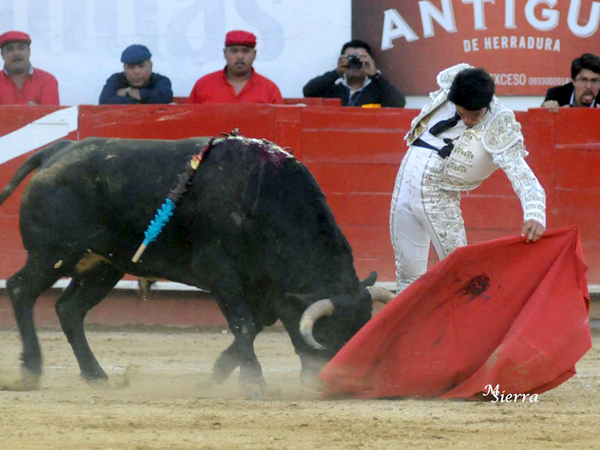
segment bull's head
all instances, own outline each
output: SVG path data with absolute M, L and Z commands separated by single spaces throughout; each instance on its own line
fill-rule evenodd
M 312 350 L 310 355 L 303 355 L 299 353 L 303 364 L 303 381 L 309 371 L 314 377 L 327 362 L 370 320 L 374 301 L 387 303 L 394 296 L 389 291 L 373 286 L 377 276 L 374 271 L 368 278 L 361 282 L 358 291 L 350 295 L 333 296 L 323 299 L 305 298 L 305 302 L 309 305 L 303 313 L 299 324 L 301 336 Z
M 334 354 L 370 319 L 372 303 L 377 301 L 386 304 L 395 297 L 391 292 L 378 286 L 374 286 L 377 274 L 373 271 L 365 280 L 361 281 L 361 291 L 357 304 L 342 303 L 336 306 L 336 302 L 331 299 L 318 300 L 306 309 L 302 316 L 300 323 L 300 330 L 303 338 L 311 347 L 317 350 L 334 350 Z M 325 334 L 333 334 L 326 331 L 333 331 L 334 335 L 324 339 L 329 344 L 326 348 L 318 342 L 314 335 L 313 328 L 318 319 L 331 316 L 339 325 L 332 328 L 327 327 L 320 333 Z M 370 299 L 365 300 L 365 289 Z M 339 335 L 340 328 L 347 331 Z

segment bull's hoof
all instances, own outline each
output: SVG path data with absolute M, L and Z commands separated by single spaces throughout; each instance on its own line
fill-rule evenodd
M 18 381 L 0 382 L 0 390 L 7 391 L 23 392 L 28 391 L 34 391 L 40 389 L 40 384 L 34 384 L 27 382 L 27 383 L 22 380 L 16 380 Z
M 112 387 L 107 379 L 87 379 L 89 380 L 85 380 L 88 385 L 88 386 L 92 387 L 96 389 L 108 389 Z
M 267 389 L 266 383 L 263 381 L 259 382 L 251 383 L 242 383 L 242 388 L 244 396 L 249 399 L 254 398 L 260 398 L 266 395 Z
M 242 389 L 246 398 L 254 398 L 263 397 L 267 392 L 267 384 L 262 376 L 257 378 L 251 380 L 253 381 L 245 381 L 239 380 L 242 385 Z
M 24 389 L 22 390 L 39 390 L 41 387 L 41 373 L 34 372 L 30 370 L 23 366 L 21 366 L 21 378 L 22 378 L 21 382 Z
M 84 378 L 87 384 L 91 387 L 95 389 L 102 389 L 102 390 L 111 388 L 111 386 L 108 379 L 106 378 L 98 378 L 88 379 Z
M 0 390 L 9 391 L 15 391 L 20 392 L 40 390 L 41 386 L 40 379 L 35 382 L 31 380 L 23 381 L 25 380 L 7 381 L 0 380 Z
M 33 372 L 21 366 L 21 380 L 7 380 L 3 378 L 5 377 L 0 377 L 0 390 L 9 391 L 30 391 L 39 390 L 41 387 L 41 375 Z

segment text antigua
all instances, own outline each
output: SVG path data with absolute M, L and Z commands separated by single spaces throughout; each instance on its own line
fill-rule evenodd
M 453 4 L 458 0 L 441 0 L 441 9 L 428 0 L 418 1 L 423 38 L 430 38 L 435 36 L 434 22 L 448 33 L 454 33 L 458 31 Z M 539 31 L 546 32 L 558 28 L 560 19 L 560 11 L 553 9 L 556 5 L 556 0 L 527 0 L 523 9 L 525 19 L 530 26 Z M 387 50 L 393 48 L 393 41 L 403 37 L 408 43 L 420 39 L 413 27 L 417 24 L 409 24 L 396 9 L 386 9 L 384 13 L 382 31 L 381 50 Z M 588 38 L 595 34 L 600 24 L 600 2 L 594 0 L 587 23 L 581 24 L 581 0 L 571 0 L 567 16 L 567 26 L 573 35 L 580 38 Z M 473 30 L 478 31 L 486 30 L 486 12 L 497 6 L 493 0 L 461 0 L 461 4 L 471 4 L 473 8 Z M 518 29 L 516 17 L 516 0 L 505 0 L 504 9 L 504 29 Z
M 494 387 L 490 384 L 485 386 L 482 396 L 485 397 L 492 395 L 493 399 L 490 403 L 503 402 L 520 402 L 525 403 L 527 400 L 531 403 L 535 403 L 539 402 L 538 394 L 527 394 L 529 393 L 521 394 L 506 394 L 504 390 L 500 393 L 500 388 L 498 384 Z

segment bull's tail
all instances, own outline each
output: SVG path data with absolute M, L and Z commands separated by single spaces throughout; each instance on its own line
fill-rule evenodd
M 61 140 L 37 152 L 24 162 L 10 181 L 0 193 L 0 205 L 9 197 L 22 181 L 26 178 L 28 174 L 37 169 L 42 163 L 67 146 L 73 143 L 73 141 L 67 140 Z

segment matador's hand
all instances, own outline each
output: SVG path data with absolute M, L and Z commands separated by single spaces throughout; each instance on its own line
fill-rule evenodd
M 542 236 L 545 230 L 544 226 L 538 222 L 534 220 L 530 219 L 524 225 L 522 229 L 521 236 L 525 238 L 526 242 L 534 242 L 539 240 Z

